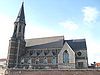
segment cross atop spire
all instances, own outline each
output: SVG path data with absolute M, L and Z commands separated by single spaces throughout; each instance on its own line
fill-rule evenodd
M 15 23 L 18 22 L 20 22 L 25 23 L 25 19 L 24 10 L 24 2 L 22 2 L 22 5 L 19 12 L 16 20 Z

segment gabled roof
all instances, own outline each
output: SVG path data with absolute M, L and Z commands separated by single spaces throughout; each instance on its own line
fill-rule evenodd
M 85 39 L 74 39 L 72 40 L 65 40 L 65 42 L 67 42 L 72 49 L 75 50 L 87 50 L 86 41 Z
M 26 47 L 33 47 L 35 49 L 39 49 L 43 48 L 41 49 L 46 48 L 59 48 L 63 47 L 64 37 L 62 36 L 56 36 L 52 37 L 49 37 L 41 38 L 27 39 L 26 40 Z

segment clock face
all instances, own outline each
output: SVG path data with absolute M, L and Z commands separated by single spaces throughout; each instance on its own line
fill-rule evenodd
M 77 55 L 80 56 L 83 54 L 80 52 L 78 52 Z

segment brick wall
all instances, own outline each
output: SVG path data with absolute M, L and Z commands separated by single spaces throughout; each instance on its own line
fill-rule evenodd
M 87 69 L 88 70 L 83 69 L 85 70 L 79 70 L 73 69 L 75 70 L 9 70 L 7 75 L 100 75 L 100 70 L 93 70 Z

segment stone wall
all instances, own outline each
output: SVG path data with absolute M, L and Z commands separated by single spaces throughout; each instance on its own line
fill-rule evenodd
M 87 54 L 87 50 L 78 50 L 74 51 L 76 52 L 76 61 L 75 59 L 76 63 L 76 68 L 80 68 L 78 64 L 80 62 L 84 63 L 83 64 L 83 68 L 88 68 L 88 59 Z M 82 54 L 78 55 L 79 51 L 81 53 Z
M 79 69 L 67 70 L 52 70 L 54 69 L 50 70 L 21 70 L 17 69 L 19 70 L 10 70 L 7 72 L 5 73 L 9 73 L 4 75 L 100 75 L 100 70 L 89 69 L 85 69 L 77 70 Z
M 75 68 L 75 53 L 70 47 L 67 43 L 65 43 L 62 49 L 58 55 L 58 65 L 59 63 L 58 68 L 60 68 L 61 70 L 61 68 L 65 69 L 63 68 Z M 69 62 L 65 65 L 63 62 L 63 54 L 66 49 L 69 55 Z

